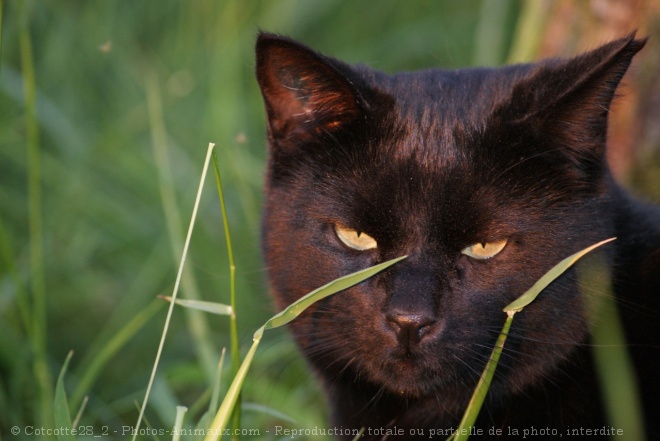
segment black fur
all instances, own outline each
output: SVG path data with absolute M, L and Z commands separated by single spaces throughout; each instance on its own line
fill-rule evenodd
M 519 296 L 562 258 L 606 238 L 618 238 L 603 248 L 643 398 L 648 439 L 660 439 L 660 382 L 657 375 L 660 358 L 660 212 L 629 197 L 612 179 L 605 156 L 608 111 L 616 89 L 633 57 L 646 43 L 630 35 L 572 59 L 557 59 L 496 69 L 430 70 L 389 76 L 366 67 L 351 66 L 315 52 L 290 39 L 261 33 L 257 42 L 257 77 L 266 103 L 270 149 L 262 241 L 273 294 L 281 308 L 334 278 L 404 254 L 410 257 L 368 281 L 313 306 L 291 326 L 297 342 L 323 382 L 337 427 L 413 429 L 448 429 L 457 425 L 506 317 L 501 308 Z M 603 294 L 590 291 L 591 281 L 579 281 L 573 268 L 549 286 L 535 301 L 516 317 L 478 425 L 485 433 L 470 439 L 497 439 L 487 430 L 512 428 L 549 427 L 565 435 L 568 427 L 600 427 L 607 424 L 592 359 L 586 305 Z M 335 223 L 369 234 L 379 243 L 375 250 L 356 251 L 343 245 L 334 234 Z M 460 253 L 470 244 L 509 239 L 504 251 L 489 260 L 476 261 Z M 402 333 L 389 317 L 400 312 L 427 320 L 417 333 Z M 410 435 L 390 439 L 417 439 Z

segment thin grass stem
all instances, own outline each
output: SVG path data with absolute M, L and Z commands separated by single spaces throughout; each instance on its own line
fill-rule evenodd
M 87 405 L 89 400 L 89 396 L 85 396 L 80 407 L 78 412 L 75 418 L 72 423 L 72 427 L 74 428 L 78 427 Z
M 471 429 L 475 423 L 487 394 L 500 358 L 515 312 L 509 311 L 507 314 L 507 318 L 499 335 L 490 357 L 482 373 L 465 412 L 462 419 L 457 428 L 454 436 L 450 439 L 454 441 L 465 441 L 470 437 Z
M 217 155 L 215 151 L 213 153 L 213 159 L 216 182 L 221 207 L 223 223 L 227 247 L 230 275 L 230 304 L 231 308 L 230 323 L 230 348 L 231 370 L 232 378 L 237 374 L 241 364 L 236 315 L 235 271 L 235 264 L 232 244 L 226 206 L 219 168 Z M 237 399 L 238 405 L 234 407 L 232 419 L 232 428 L 235 429 L 240 429 L 241 396 L 239 395 Z M 239 433 L 235 430 L 232 430 L 232 433 Z M 238 439 L 238 438 L 232 435 L 232 439 Z
M 70 429 L 74 427 L 72 422 L 64 385 L 64 379 L 71 359 L 73 355 L 73 351 L 70 351 L 68 354 L 61 370 L 56 384 L 53 409 L 54 407 L 54 419 L 55 427 Z M 69 432 L 65 432 L 65 433 L 58 435 L 58 440 L 65 441 L 75 441 L 75 438 L 73 434 Z
M 170 302 L 156 357 L 145 395 L 136 424 L 133 435 L 132 440 L 135 441 L 141 424 L 149 397 L 152 388 L 168 330 L 175 304 L 174 300 L 176 300 L 180 285 L 184 266 L 196 218 L 204 184 L 214 144 L 209 144 L 195 201 L 192 214 L 182 252 L 182 255 L 172 295 L 172 302 Z
M 174 426 L 173 431 L 173 436 L 172 441 L 178 441 L 181 439 L 181 435 L 182 431 L 184 418 L 187 411 L 188 411 L 187 407 L 183 406 L 177 406 L 176 411 L 176 417 Z
M 215 381 L 213 385 L 212 393 L 211 398 L 209 405 L 209 412 L 215 412 L 218 407 L 219 401 L 220 391 L 222 376 L 222 368 L 224 364 L 224 360 L 226 352 L 226 348 L 223 348 L 219 362 Z

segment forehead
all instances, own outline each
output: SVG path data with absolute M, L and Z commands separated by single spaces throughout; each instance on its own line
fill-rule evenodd
M 391 99 L 392 104 L 380 124 L 385 127 L 383 143 L 393 158 L 407 159 L 416 158 L 422 166 L 447 167 L 467 159 L 474 144 L 479 143 L 488 130 L 493 113 L 511 101 L 512 84 L 516 78 L 515 72 L 505 72 L 501 69 L 473 69 L 449 71 L 435 69 L 424 71 L 399 74 L 380 81 L 373 86 Z

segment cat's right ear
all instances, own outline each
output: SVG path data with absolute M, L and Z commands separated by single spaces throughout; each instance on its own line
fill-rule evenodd
M 343 63 L 319 54 L 308 48 L 288 38 L 266 33 L 259 33 L 256 46 L 256 75 L 264 99 L 267 112 L 269 136 L 272 145 L 285 149 L 293 148 L 300 143 L 335 132 L 356 119 L 360 115 L 359 95 L 351 83 L 340 70 L 348 68 Z

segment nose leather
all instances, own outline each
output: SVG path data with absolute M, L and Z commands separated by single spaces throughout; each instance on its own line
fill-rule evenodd
M 436 322 L 436 319 L 422 314 L 414 314 L 403 311 L 390 311 L 386 316 L 386 320 L 388 321 L 395 332 L 399 343 L 408 348 L 415 346 L 421 341 L 425 330 Z

